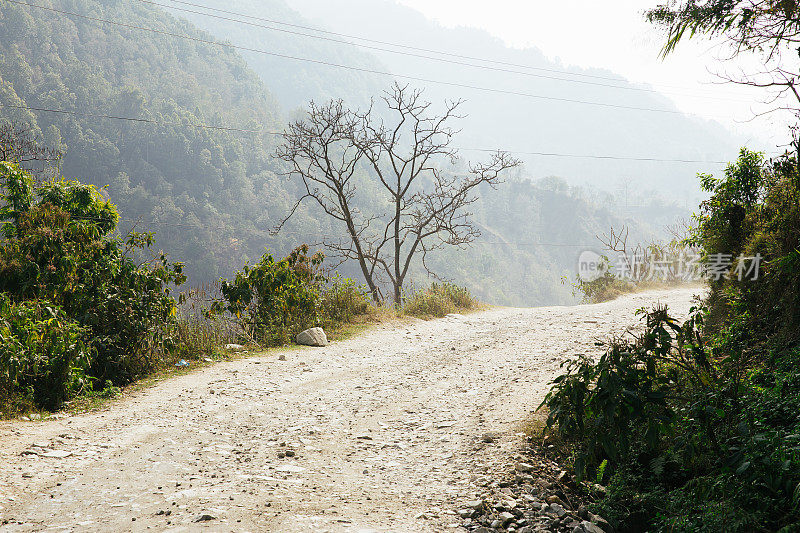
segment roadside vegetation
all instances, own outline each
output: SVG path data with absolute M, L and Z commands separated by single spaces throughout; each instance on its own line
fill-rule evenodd
M 613 300 L 626 294 L 650 290 L 676 288 L 698 282 L 693 282 L 675 278 L 661 279 L 639 279 L 623 278 L 613 273 L 610 269 L 606 269 L 601 276 L 591 280 L 584 280 L 578 277 L 573 284 L 574 294 L 582 294 L 582 303 L 599 303 Z
M 4 238 L 0 244 L 0 364 L 4 389 L 11 395 L 45 408 L 57 408 L 66 398 L 86 390 L 127 383 L 153 370 L 161 360 L 160 354 L 169 349 L 175 322 L 176 305 L 170 291 L 185 280 L 181 263 L 171 263 L 164 255 L 151 253 L 152 234 L 131 233 L 125 240 L 113 236 L 118 217 L 116 208 L 91 186 L 58 178 L 35 187 L 32 176 L 12 163 L 0 162 L 0 180 L 3 190 L 0 216 Z
M 624 280 L 612 273 L 607 262 L 601 276 L 591 280 L 584 280 L 577 276 L 573 284 L 574 292 L 582 294 L 582 301 L 585 303 L 598 303 L 613 300 L 625 294 L 637 291 L 638 285 L 632 281 Z
M 729 166 L 723 178 L 702 175 L 702 185 L 711 197 L 701 205 L 691 243 L 702 247 L 707 261 L 718 254 L 763 258 L 758 277 L 742 275 L 753 266 L 735 262 L 727 273 L 710 279 L 710 293 L 682 324 L 670 317 L 666 307 L 640 312 L 646 328 L 640 336 L 617 339 L 598 361 L 586 357 L 570 364 L 558 379 L 543 404 L 550 410 L 546 429 L 566 443 L 577 478 L 607 485 L 606 496 L 594 508 L 621 531 L 796 531 L 800 526 L 800 243 L 800 195 L 797 160 L 790 155 L 769 163 L 758 154 L 743 149 L 738 161 Z
M 579 274 L 572 285 L 574 295 L 583 294 L 583 303 L 598 303 L 615 299 L 625 294 L 640 291 L 678 287 L 702 282 L 700 267 L 701 256 L 698 247 L 691 244 L 685 229 L 679 231 L 680 225 L 670 229 L 674 236 L 670 242 L 653 241 L 646 245 L 638 244 L 631 248 L 628 243 L 629 228 L 625 226 L 618 230 L 611 228 L 609 233 L 597 237 L 606 253 L 599 257 L 596 274 L 592 279 L 586 279 Z
M 221 298 L 213 302 L 207 315 L 210 318 L 226 317 L 233 322 L 248 340 L 261 346 L 275 346 L 289 343 L 298 332 L 311 327 L 333 328 L 376 313 L 367 291 L 350 280 L 337 275 L 329 279 L 322 273 L 324 255 L 319 252 L 309 256 L 309 245 L 302 245 L 293 251 L 285 258 L 277 260 L 268 252 L 255 266 L 246 265 L 232 280 L 222 279 L 220 286 Z
M 243 342 L 263 347 L 288 342 L 292 333 L 313 325 L 335 326 L 369 313 L 368 299 L 353 282 L 336 277 L 331 284 L 314 270 L 322 260 L 320 254 L 309 259 L 303 246 L 279 262 L 268 256 L 233 282 L 224 281 L 220 287 L 229 310 L 241 319 L 232 323 L 212 313 L 202 313 L 197 302 L 186 303 L 186 294 L 176 292 L 185 281 L 182 264 L 154 251 L 155 237 L 149 233 L 132 233 L 121 239 L 115 232 L 118 218 L 116 207 L 92 186 L 58 177 L 35 186 L 33 176 L 13 163 L 0 162 L 0 215 L 4 240 L 0 241 L 0 392 L 0 413 L 11 415 L 31 409 L 58 409 L 66 399 L 111 391 L 186 359 L 196 359 L 211 354 L 227 342 Z M 211 308 L 222 306 L 218 300 Z
M 479 303 L 475 300 L 467 289 L 450 283 L 433 283 L 429 288 L 414 292 L 405 299 L 401 309 L 404 314 L 421 318 L 442 317 L 452 313 L 471 311 L 479 308 Z
M 404 313 L 420 316 L 438 316 L 476 306 L 468 291 L 449 284 L 434 285 L 409 297 L 405 307 L 376 307 L 368 290 L 351 280 L 323 270 L 324 254 L 311 252 L 305 244 L 279 260 L 267 252 L 256 265 L 245 265 L 232 279 L 194 289 L 184 289 L 183 265 L 156 251 L 154 234 L 133 232 L 123 238 L 117 233 L 118 208 L 93 186 L 57 177 L 39 181 L 14 163 L 0 162 L 0 221 L 4 238 L 0 242 L 0 413 L 5 417 L 40 409 L 55 410 L 76 397 L 83 404 L 114 396 L 124 386 L 166 370 L 206 362 L 226 355 L 224 345 L 237 343 L 257 349 L 288 344 L 303 329 L 320 325 L 335 339 L 358 325 Z
M 645 325 L 642 335 L 616 339 L 599 359 L 583 358 L 568 364 L 565 373 L 557 377 L 543 404 L 549 411 L 546 430 L 570 457 L 576 479 L 607 485 L 593 506 L 620 531 L 764 532 L 800 532 L 800 161 L 795 151 L 769 161 L 761 154 L 742 148 L 738 160 L 728 165 L 723 176 L 700 175 L 701 187 L 709 195 L 695 215 L 693 229 L 683 244 L 700 248 L 710 292 L 681 324 L 664 307 L 640 312 Z M 752 75 L 743 71 L 737 82 L 772 88 L 800 101 L 794 88 L 800 74 L 791 71 L 781 52 L 795 46 L 799 25 L 795 3 L 752 2 L 745 3 L 716 0 L 702 3 L 677 1 L 648 12 L 648 20 L 662 26 L 668 34 L 664 54 L 672 53 L 684 37 L 718 37 L 729 43 L 734 57 L 743 51 L 764 55 L 764 69 Z M 795 150 L 799 145 L 796 130 L 791 130 Z

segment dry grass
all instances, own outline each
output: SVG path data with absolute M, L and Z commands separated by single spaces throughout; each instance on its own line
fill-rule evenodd
M 405 299 L 401 310 L 403 314 L 426 319 L 434 317 L 441 318 L 451 313 L 471 311 L 479 307 L 479 303 L 472 297 L 468 289 L 447 283 L 441 284 L 433 283 L 430 287 L 424 290 L 414 292 Z

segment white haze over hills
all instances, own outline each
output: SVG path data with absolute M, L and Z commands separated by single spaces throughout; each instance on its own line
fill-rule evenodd
M 432 102 L 461 98 L 465 100 L 457 143 L 465 158 L 478 159 L 484 154 L 469 149 L 508 149 L 525 161 L 525 173 L 534 179 L 557 175 L 572 184 L 611 192 L 620 206 L 640 204 L 657 195 L 690 211 L 700 197 L 697 172 L 720 172 L 725 162 L 735 159 L 739 147 L 754 140 L 712 119 L 682 113 L 699 110 L 674 94 L 663 94 L 640 81 L 651 77 L 651 71 L 635 76 L 642 54 L 652 54 L 654 65 L 660 64 L 655 36 L 614 34 L 613 27 L 581 35 L 581 28 L 601 22 L 593 8 L 565 22 L 571 2 L 562 3 L 565 7 L 526 7 L 534 3 L 504 1 L 491 3 L 492 9 L 482 10 L 483 3 L 430 2 L 378 0 L 203 0 L 202 5 L 374 40 L 490 60 L 494 70 L 453 63 L 476 63 L 472 60 L 319 33 L 328 40 L 245 25 L 176 10 L 172 13 L 236 44 L 272 52 L 416 78 L 398 80 L 424 89 Z M 392 82 L 392 77 L 243 51 L 243 55 L 291 117 L 310 101 L 341 98 L 354 105 L 365 105 Z M 646 24 L 628 20 L 641 18 L 641 12 L 626 2 L 624 8 L 609 9 L 607 17 L 626 15 L 615 27 L 631 26 L 641 28 Z M 689 89 L 662 88 L 673 93 L 701 93 L 743 98 L 728 88 L 695 85 Z M 603 60 L 603 54 L 623 54 L 625 47 L 635 49 L 637 40 L 645 43 L 626 61 Z M 702 162 L 631 161 L 623 158 L 688 159 Z M 533 155 L 524 152 L 607 157 L 611 159 Z M 723 103 L 705 98 L 709 110 L 718 111 Z M 766 142 L 755 142 L 755 147 L 776 150 Z M 676 67 L 667 59 L 664 69 L 674 73 Z M 627 78 L 609 70 L 609 66 L 619 67 Z M 357 42 L 365 47 L 333 41 L 329 39 Z M 632 110 L 614 106 L 645 108 L 659 111 Z M 539 50 L 537 34 L 548 50 Z M 511 92 L 546 97 L 534 98 L 507 93 Z M 671 85 L 689 86 L 683 78 Z M 605 103 L 602 107 L 575 101 Z M 534 70 L 500 64 L 526 65 Z M 294 27 L 301 33 L 315 33 Z M 489 91 L 464 86 L 494 89 Z
M 332 5 L 310 0 L 260 0 L 56 0 L 54 9 L 75 12 L 74 18 L 25 5 L 3 4 L 0 20 L 0 56 L 3 116 L 30 125 L 51 143 L 65 147 L 64 174 L 107 188 L 127 224 L 139 223 L 158 234 L 160 248 L 183 261 L 196 284 L 228 276 L 268 250 L 283 256 L 300 243 L 345 236 L 345 229 L 310 203 L 300 206 L 284 232 L 270 232 L 305 193 L 301 182 L 283 176 L 286 167 L 272 156 L 279 138 L 195 128 L 196 124 L 276 131 L 303 114 L 310 100 L 345 99 L 349 105 L 366 106 L 399 78 L 425 89 L 431 101 L 466 98 L 457 144 L 466 159 L 485 159 L 488 154 L 468 149 L 505 149 L 525 159 L 527 167 L 509 174 L 498 188 L 482 187 L 469 210 L 482 235 L 469 249 L 449 247 L 427 258 L 430 267 L 445 278 L 464 284 L 482 301 L 511 305 L 537 305 L 574 302 L 571 285 L 580 251 L 601 248 L 596 235 L 627 225 L 633 243 L 666 237 L 664 227 L 691 213 L 699 195 L 695 172 L 719 170 L 719 161 L 733 160 L 741 142 L 720 124 L 684 115 L 669 97 L 634 85 L 608 69 L 564 65 L 538 49 L 514 47 L 480 28 L 446 28 L 409 7 L 386 0 L 342 0 Z M 358 167 L 355 206 L 365 216 L 387 219 L 370 169 Z M 548 152 L 577 155 L 695 159 L 705 163 L 551 157 L 524 152 Z M 474 65 L 475 60 L 440 55 L 420 48 L 491 59 L 492 70 Z M 430 281 L 420 261 L 409 272 L 419 288 Z M 342 274 L 359 278 L 358 268 L 343 264 Z M 409 43 L 402 54 L 374 48 L 395 48 L 397 43 Z M 216 40 L 232 42 L 239 51 L 213 44 Z M 323 27 L 362 38 L 324 33 Z M 148 121 L 115 120 L 109 117 L 144 118 Z M 365 43 L 365 36 L 385 43 Z M 63 108 L 66 114 L 43 111 Z M 351 39 L 372 47 L 353 45 Z
M 480 28 L 499 38 L 508 46 L 515 48 L 537 48 L 550 59 L 563 65 L 587 68 L 601 68 L 618 73 L 633 82 L 648 84 L 664 92 L 682 111 L 699 115 L 712 115 L 733 131 L 756 144 L 762 143 L 767 147 L 782 142 L 787 117 L 779 114 L 752 121 L 754 111 L 762 111 L 766 108 L 755 103 L 765 99 L 764 90 L 724 82 L 717 74 L 735 74 L 742 66 L 761 67 L 755 58 L 740 57 L 733 61 L 728 61 L 729 52 L 716 41 L 702 39 L 682 42 L 675 53 L 663 58 L 659 55 L 665 40 L 661 30 L 648 23 L 644 16 L 645 10 L 662 4 L 664 0 L 618 0 L 610 3 L 591 0 L 572 0 L 561 2 L 523 2 L 516 0 L 497 0 L 490 2 L 475 0 L 398 0 L 402 4 L 413 8 L 447 27 L 463 26 Z
M 714 161 L 727 161 L 735 158 L 738 147 L 755 139 L 743 127 L 732 133 L 731 114 L 719 113 L 732 103 L 678 95 L 686 94 L 735 98 L 739 116 L 747 116 L 747 105 L 739 101 L 749 95 L 735 89 L 686 82 L 704 67 L 691 63 L 692 70 L 680 79 L 672 79 L 683 66 L 675 58 L 659 61 L 657 35 L 645 33 L 641 10 L 647 5 L 626 1 L 612 7 L 586 2 L 560 2 L 558 6 L 537 2 L 475 2 L 400 0 L 412 8 L 387 0 L 288 0 L 289 5 L 316 24 L 338 32 L 384 41 L 550 70 L 526 71 L 541 77 L 486 70 L 368 49 L 394 73 L 567 99 L 673 111 L 706 112 L 728 126 L 708 118 L 612 108 L 521 97 L 419 82 L 433 101 L 455 97 L 466 98 L 465 110 L 467 114 L 459 144 L 466 147 L 504 148 L 512 151 Z M 632 184 L 640 191 L 651 190 L 689 206 L 697 199 L 696 172 L 718 172 L 722 165 L 711 163 L 674 163 L 523 156 L 528 170 L 535 178 L 554 174 L 575 183 L 616 192 Z M 672 94 L 660 94 L 641 82 L 652 78 L 671 86 L 662 88 Z M 631 35 L 614 30 L 621 27 L 638 29 Z M 626 62 L 604 58 L 611 55 L 631 58 Z M 608 68 L 625 67 L 625 78 Z M 666 74 L 654 76 L 662 66 Z M 626 86 L 625 90 L 604 85 Z M 549 47 L 541 51 L 539 41 Z M 767 144 L 756 140 L 757 148 Z

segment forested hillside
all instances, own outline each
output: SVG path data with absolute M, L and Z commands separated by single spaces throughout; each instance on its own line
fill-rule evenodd
M 0 117 L 31 125 L 47 144 L 59 146 L 64 153 L 63 174 L 103 187 L 121 212 L 120 231 L 134 228 L 156 232 L 157 241 L 175 260 L 184 261 L 191 283 L 212 281 L 260 257 L 266 247 L 282 255 L 301 242 L 318 242 L 322 236 L 341 236 L 343 229 L 332 225 L 328 219 L 303 206 L 279 236 L 269 232 L 289 211 L 300 194 L 299 185 L 280 176 L 280 168 L 272 156 L 277 139 L 266 131 L 281 131 L 291 108 L 302 103 L 298 99 L 281 105 L 270 93 L 273 88 L 281 95 L 352 96 L 348 89 L 358 85 L 361 97 L 382 90 L 377 80 L 330 71 L 330 78 L 307 66 L 272 63 L 257 64 L 258 77 L 235 50 L 206 43 L 214 38 L 154 6 L 139 2 L 67 0 L 49 3 L 50 10 L 6 2 L 0 8 L 0 78 L 2 82 Z M 442 276 L 465 284 L 486 302 L 525 305 L 571 301 L 570 287 L 560 285 L 561 277 L 574 271 L 574 261 L 583 245 L 595 243 L 594 235 L 627 214 L 596 206 L 579 192 L 562 185 L 533 185 L 525 172 L 496 191 L 486 189 L 473 210 L 484 234 L 470 250 L 450 250 L 430 259 Z M 94 21 L 102 19 L 200 39 L 194 41 L 135 28 Z M 418 267 L 411 278 L 418 287 L 429 282 Z M 366 64 L 370 57 L 347 52 Z M 642 228 L 640 235 L 652 235 L 652 228 Z M 195 124 L 236 130 L 199 128 Z M 344 265 L 344 272 L 355 276 L 356 272 Z
M 574 280 L 577 258 L 581 251 L 588 249 L 602 251 L 597 236 L 607 232 L 611 226 L 620 227 L 626 223 L 631 229 L 631 242 L 652 239 L 663 230 L 664 219 L 658 219 L 658 208 L 650 210 L 652 225 L 647 224 L 647 217 L 633 218 L 611 207 L 612 197 L 593 192 L 593 200 L 585 190 L 570 188 L 563 180 L 553 179 L 533 181 L 524 178 L 509 180 L 496 191 L 483 190 L 473 211 L 482 235 L 467 252 L 451 249 L 439 254 L 431 263 L 437 271 L 444 272 L 455 281 L 468 287 L 479 299 L 503 305 L 523 306 L 535 302 L 574 303 L 571 284 Z M 677 211 L 671 205 L 668 210 L 672 218 Z
M 159 242 L 176 258 L 185 261 L 194 280 L 209 280 L 237 268 L 249 258 L 259 257 L 268 241 L 268 231 L 289 207 L 295 192 L 276 176 L 269 156 L 275 139 L 252 133 L 196 128 L 190 124 L 224 125 L 246 129 L 279 130 L 281 121 L 275 99 L 236 53 L 219 47 L 93 21 L 44 10 L 4 3 L 0 9 L 0 62 L 2 117 L 34 125 L 48 144 L 60 145 L 64 153 L 63 173 L 107 188 L 108 195 L 121 207 L 123 231 L 133 226 L 157 232 Z M 208 39 L 203 33 L 153 7 L 136 2 L 82 1 L 51 3 L 56 9 Z M 268 243 L 283 250 L 297 241 L 289 235 Z M 78 114 L 39 112 L 15 108 L 8 105 L 65 110 Z M 141 119 L 155 122 L 123 121 L 92 116 L 97 114 Z M 320 229 L 316 222 L 300 219 L 310 233 Z

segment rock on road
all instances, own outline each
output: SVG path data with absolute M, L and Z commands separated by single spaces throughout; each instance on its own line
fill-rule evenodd
M 633 311 L 660 301 L 668 304 L 676 316 L 685 315 L 698 288 L 633 294 L 604 304 L 521 309 L 495 308 L 469 315 L 383 325 L 324 348 L 294 348 L 210 366 L 133 393 L 98 412 L 39 422 L 0 422 L 0 525 L 3 531 L 196 531 L 445 531 L 461 521 L 451 512 L 456 502 L 474 498 L 486 476 L 503 471 L 522 440 L 517 434 L 521 423 L 538 407 L 562 361 L 581 353 L 599 353 L 595 343 L 638 323 Z M 496 436 L 492 443 L 483 442 L 487 432 Z

